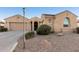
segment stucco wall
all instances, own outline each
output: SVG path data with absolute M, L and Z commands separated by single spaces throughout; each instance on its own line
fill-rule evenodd
M 42 19 L 44 20 L 43 24 L 49 25 L 51 27 L 51 31 L 53 31 L 54 21 L 54 17 L 52 16 L 46 16 Z
M 54 24 L 54 28 L 55 32 L 57 32 L 61 31 L 61 28 L 63 30 L 64 29 L 63 25 L 65 17 L 68 17 L 70 22 L 70 27 L 68 28 L 74 29 L 72 28 L 76 28 L 77 25 L 76 20 L 76 16 L 72 15 L 71 13 L 65 12 L 57 15 L 56 16 L 55 23 Z

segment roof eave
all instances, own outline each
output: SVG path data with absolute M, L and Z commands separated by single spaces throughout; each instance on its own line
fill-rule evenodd
M 63 14 L 61 13 L 68 12 L 72 14 L 77 17 L 79 17 L 70 11 L 66 10 L 62 12 L 61 12 L 55 15 Z

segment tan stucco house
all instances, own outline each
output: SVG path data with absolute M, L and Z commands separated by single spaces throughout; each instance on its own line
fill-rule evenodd
M 33 31 L 37 29 L 40 25 L 45 24 L 49 25 L 49 27 L 50 25 L 52 29 L 50 30 L 53 31 L 57 32 L 64 31 L 62 32 L 71 31 L 77 27 L 77 21 L 76 23 L 77 16 L 71 12 L 66 10 L 66 11 L 61 12 L 57 14 L 51 15 L 53 14 L 43 14 L 42 13 L 41 18 L 35 17 L 30 18 L 32 19 L 24 18 L 23 16 L 19 15 L 12 16 L 5 19 L 5 27 L 6 27 L 10 30 L 23 30 L 24 27 L 25 29 L 25 30 L 29 31 Z M 22 25 L 25 24 L 24 26 Z M 66 24 L 65 22 L 66 20 Z M 24 22 L 23 23 L 23 21 L 24 21 Z

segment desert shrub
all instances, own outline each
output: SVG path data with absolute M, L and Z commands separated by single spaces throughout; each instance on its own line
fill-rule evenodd
M 0 30 L 0 32 L 4 32 L 8 31 L 8 29 L 3 27 L 1 27 Z
M 8 31 L 8 29 L 6 28 L 4 28 L 3 31 Z
M 35 34 L 34 32 L 29 32 L 25 34 L 25 38 L 28 39 L 32 38 L 36 35 Z
M 78 28 L 77 26 L 76 31 L 79 35 L 79 27 Z
M 51 27 L 47 25 L 43 24 L 45 25 L 42 25 L 36 30 L 37 34 L 42 35 L 48 35 L 51 31 Z

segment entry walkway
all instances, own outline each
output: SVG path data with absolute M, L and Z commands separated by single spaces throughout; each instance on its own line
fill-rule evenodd
M 8 32 L 0 32 L 0 52 L 8 52 L 12 51 L 12 50 L 17 43 L 17 41 L 20 37 L 21 36 L 23 35 L 23 31 L 12 31 Z

